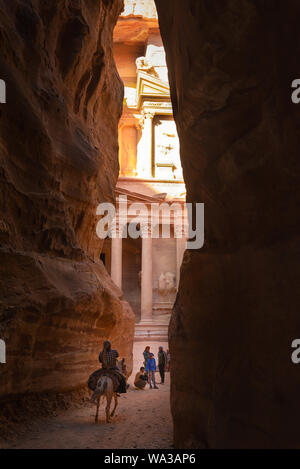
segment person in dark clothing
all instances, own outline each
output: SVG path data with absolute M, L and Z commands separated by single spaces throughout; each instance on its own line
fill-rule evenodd
M 167 363 L 167 358 L 166 353 L 163 349 L 162 345 L 160 348 L 159 346 L 158 359 L 158 363 L 159 371 L 161 379 L 161 383 L 158 384 L 164 384 L 165 380 L 165 370 Z
M 148 379 L 147 375 L 145 373 L 145 367 L 141 367 L 139 372 L 136 375 L 134 383 L 135 387 L 139 389 L 144 389 L 147 383 Z
M 99 361 L 105 369 L 113 369 L 117 368 L 117 359 L 119 356 L 117 350 L 113 350 L 111 349 L 111 345 L 109 341 L 105 341 L 103 345 L 103 350 L 100 352 L 99 357 Z
M 117 365 L 117 359 L 119 356 L 117 350 L 112 350 L 111 345 L 109 341 L 105 341 L 103 346 L 103 350 L 99 353 L 99 362 L 102 363 L 102 369 L 105 370 L 118 378 L 119 382 L 119 387 L 117 390 L 118 393 L 127 393 L 126 379 L 125 377 Z

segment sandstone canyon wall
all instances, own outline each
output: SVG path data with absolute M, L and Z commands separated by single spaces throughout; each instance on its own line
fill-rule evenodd
M 85 383 L 89 373 L 97 367 L 98 352 L 103 340 L 109 338 L 131 368 L 134 316 L 128 304 L 121 300 L 122 293 L 112 282 L 99 258 L 102 244 L 96 235 L 96 208 L 102 201 L 114 201 L 114 189 L 118 174 L 118 155 L 117 132 L 123 97 L 123 87 L 116 70 L 112 54 L 112 39 L 113 29 L 123 5 L 122 0 L 0 0 L 0 77 L 7 82 L 7 104 L 1 105 L 0 114 L 0 337 L 7 342 L 7 365 L 0 365 L 0 396 L 22 393 L 73 389 Z
M 175 427 L 175 447 L 195 448 L 300 447 L 298 425 L 300 418 L 299 394 L 300 386 L 300 369 L 291 363 L 291 342 L 300 335 L 300 305 L 299 182 L 300 108 L 291 103 L 291 82 L 299 76 L 300 31 L 297 22 L 300 12 L 300 3 L 295 0 L 266 1 L 262 0 L 156 0 L 163 39 L 166 48 L 175 117 L 181 142 L 181 154 L 189 201 L 205 202 L 205 246 L 200 252 L 186 251 L 181 274 L 180 289 L 174 309 L 170 330 L 172 361 L 172 409 Z

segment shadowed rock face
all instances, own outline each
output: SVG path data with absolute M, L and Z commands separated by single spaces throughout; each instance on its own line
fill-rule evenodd
M 299 63 L 300 31 L 297 22 L 300 12 L 300 3 L 293 0 L 278 1 L 242 0 L 156 0 L 163 39 L 166 47 L 175 116 L 181 141 L 182 160 L 189 201 L 205 202 L 206 238 L 205 247 L 199 252 L 186 252 L 181 274 L 181 281 L 170 329 L 172 361 L 172 409 L 175 427 L 175 447 L 193 448 L 250 447 L 299 447 L 300 408 L 299 404 L 300 370 L 291 363 L 291 342 L 300 335 L 300 294 L 299 195 L 300 187 L 299 174 L 300 108 L 291 103 L 291 81 L 300 76 Z
M 98 261 L 102 245 L 96 234 L 96 207 L 101 201 L 114 201 L 114 188 L 118 174 L 118 160 L 117 129 L 122 106 L 123 90 L 112 56 L 112 32 L 122 7 L 122 0 L 52 0 L 12 1 L 0 0 L 0 78 L 7 82 L 7 104 L 0 107 L 0 335 L 7 343 L 7 365 L 1 365 L 0 382 L 0 395 L 29 391 L 60 390 L 76 387 L 86 382 L 89 372 L 97 367 L 98 352 L 103 340 L 109 338 L 130 366 L 134 323 L 134 316 L 128 304 L 120 301 L 121 293 L 112 283 L 103 265 Z

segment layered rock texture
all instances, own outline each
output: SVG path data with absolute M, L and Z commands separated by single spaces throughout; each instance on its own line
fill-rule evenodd
M 300 12 L 300 3 L 293 0 L 268 1 L 258 0 L 156 0 L 163 39 L 166 48 L 175 117 L 181 142 L 182 160 L 189 201 L 205 203 L 205 246 L 200 252 L 186 251 L 181 276 L 180 290 L 174 310 L 170 332 L 172 360 L 172 409 L 175 427 L 175 447 L 194 448 L 300 447 L 298 427 L 300 416 L 299 396 L 300 382 L 300 369 L 291 363 L 291 341 L 299 336 L 300 324 L 300 266 L 299 221 L 300 187 L 299 172 L 300 108 L 291 103 L 291 83 L 299 74 L 300 31 L 297 22 Z
M 12 1 L 0 0 L 0 77 L 7 82 L 7 104 L 2 104 L 0 110 L 0 337 L 7 342 L 7 365 L 0 365 L 0 396 L 23 393 L 73 389 L 85 383 L 90 372 L 97 368 L 98 353 L 104 339 L 109 338 L 131 368 L 134 316 L 128 304 L 121 300 L 122 293 L 112 282 L 99 258 L 102 244 L 96 235 L 96 209 L 99 203 L 114 200 L 114 189 L 118 174 L 118 155 L 117 132 L 123 97 L 123 87 L 116 70 L 112 54 L 112 39 L 113 29 L 123 5 L 122 0 L 18 0 Z

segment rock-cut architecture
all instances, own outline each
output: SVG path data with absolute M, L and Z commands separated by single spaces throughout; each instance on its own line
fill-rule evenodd
M 150 236 L 149 230 L 144 231 L 139 239 L 124 238 L 108 239 L 101 254 L 113 280 L 124 293 L 124 298 L 131 304 L 136 316 L 135 339 L 152 338 L 166 339 L 171 311 L 175 300 L 179 278 L 180 268 L 186 243 L 181 215 L 185 200 L 185 190 L 179 152 L 179 141 L 173 115 L 164 47 L 162 43 L 155 4 L 151 1 L 126 1 L 124 10 L 120 17 L 114 32 L 114 55 L 119 74 L 124 83 L 125 91 L 123 112 L 119 126 L 119 154 L 120 174 L 116 188 L 117 202 L 121 196 L 126 199 L 129 213 L 139 204 L 145 205 L 149 213 L 159 204 L 163 204 L 157 224 L 157 237 Z M 169 211 L 171 215 L 170 235 L 168 234 L 169 218 Z M 127 222 L 132 222 L 134 216 L 130 215 Z M 172 204 L 178 211 L 170 210 Z M 116 228 L 124 230 L 124 226 Z

